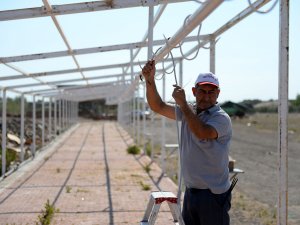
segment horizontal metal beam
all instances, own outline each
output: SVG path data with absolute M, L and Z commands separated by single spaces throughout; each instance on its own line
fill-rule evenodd
M 16 20 L 21 19 L 27 19 L 40 17 L 44 17 L 52 15 L 63 15 L 79 13 L 91 12 L 107 10 L 127 8 L 144 6 L 146 7 L 154 5 L 165 4 L 167 0 L 115 0 L 111 1 L 99 1 L 76 3 L 72 4 L 58 5 L 52 5 L 52 10 L 48 11 L 44 6 L 40 7 L 23 9 L 12 10 L 0 11 L 0 21 Z M 167 3 L 175 3 L 191 1 L 192 0 L 168 0 Z
M 71 51 L 60 51 L 45 53 L 41 53 L 26 55 L 8 57 L 4 57 L 0 58 L 0 64 L 3 63 L 8 63 L 24 61 L 43 59 L 62 57 L 65 57 L 73 55 L 79 55 L 96 53 L 113 51 L 122 50 L 136 49 L 137 48 L 147 47 L 148 43 L 149 42 L 145 41 L 143 42 L 139 42 L 123 44 L 107 46 L 80 49 L 76 49 Z M 195 36 L 187 37 L 184 40 L 184 42 L 190 42 L 202 40 L 207 40 L 209 37 L 209 35 L 200 35 L 199 37 Z M 158 45 L 162 45 L 166 44 L 166 40 L 162 39 L 161 40 L 157 40 L 153 41 L 153 45 L 157 46 Z
M 130 79 L 125 79 L 127 80 L 122 80 L 111 82 L 104 82 L 96 84 L 91 84 L 88 86 L 85 85 L 81 86 L 77 86 L 65 87 L 61 88 L 59 93 L 55 92 L 47 92 L 45 93 L 37 91 L 33 93 L 33 91 L 31 94 L 39 95 L 45 97 L 54 97 L 57 99 L 65 99 L 77 101 L 82 101 L 86 99 L 95 99 L 104 98 L 108 97 L 115 96 L 118 91 L 125 89 L 129 86 L 131 81 Z M 104 88 L 105 92 L 102 91 Z M 94 97 L 89 97 L 89 96 L 93 96 Z M 67 91 L 67 95 L 66 93 L 65 91 Z
M 99 80 L 112 78 L 116 78 L 116 79 L 120 78 L 124 78 L 127 76 L 131 76 L 131 73 L 119 73 L 121 74 L 104 75 L 88 78 L 87 77 L 84 81 L 82 78 L 74 79 L 62 80 L 50 82 L 47 82 L 47 84 L 39 83 L 23 84 L 19 85 L 15 85 L 7 86 L 6 88 L 7 90 L 12 89 L 22 88 L 33 87 L 41 86 L 46 85 L 55 85 L 55 88 L 50 89 L 48 90 L 57 89 L 57 86 L 61 85 L 61 84 L 73 82 L 86 81 Z M 161 73 L 164 71 L 159 69 L 155 71 L 157 72 L 157 74 Z
M 47 82 L 46 84 L 40 83 L 23 84 L 19 85 L 14 85 L 8 86 L 5 88 L 10 89 L 25 88 L 30 87 L 34 87 L 46 85 L 55 85 L 57 86 L 66 83 L 74 82 L 85 81 L 104 79 L 111 78 L 116 78 L 124 76 L 130 75 L 132 74 L 118 74 L 114 75 L 109 75 L 99 76 L 97 77 L 87 78 L 83 80 L 82 78 L 75 79 L 63 80 L 51 82 Z
M 0 77 L 0 81 L 11 80 L 20 79 L 41 77 L 43 76 L 62 75 L 64 75 L 70 73 L 75 73 L 80 72 L 78 68 L 74 68 L 76 69 L 70 69 L 53 71 L 43 72 L 33 73 L 29 73 L 25 76 L 26 75 L 5 75 Z M 79 69 L 83 72 L 111 69 L 118 68 L 126 67 L 130 65 L 130 62 L 127 63 L 115 64 L 99 66 L 91 67 L 86 67 Z M 133 64 L 134 66 L 146 64 L 146 61 L 142 61 L 140 62 L 133 62 Z M 181 59 L 182 58 L 176 57 L 175 56 L 174 61 L 177 61 Z M 171 59 L 166 59 L 165 62 L 169 62 L 173 60 Z

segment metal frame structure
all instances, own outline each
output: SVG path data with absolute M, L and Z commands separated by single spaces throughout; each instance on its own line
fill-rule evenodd
M 182 41 L 194 43 L 194 47 L 187 52 L 187 57 L 210 42 L 210 71 L 215 72 L 215 44 L 218 37 L 245 18 L 253 13 L 255 9 L 259 9 L 272 0 L 257 0 L 214 32 L 208 35 L 194 36 L 188 36 L 191 32 L 222 4 L 224 0 L 207 0 L 192 14 L 184 25 L 168 40 L 153 40 L 153 29 L 166 8 L 167 4 L 185 2 L 190 0 L 121 0 L 86 2 L 63 5 L 52 5 L 46 0 L 42 0 L 43 6 L 34 8 L 0 11 L 0 22 L 15 20 L 46 17 L 51 18 L 67 50 L 52 52 L 0 58 L 0 63 L 16 71 L 19 74 L 7 76 L 0 74 L 0 81 L 13 81 L 10 85 L 4 86 L 0 85 L 2 92 L 2 156 L 6 156 L 6 103 L 7 91 L 11 91 L 21 95 L 21 161 L 24 161 L 24 95 L 32 96 L 33 101 L 32 108 L 33 142 L 31 150 L 34 157 L 36 149 L 35 137 L 36 103 L 36 97 L 41 98 L 42 106 L 42 122 L 44 128 L 46 123 L 45 118 L 46 105 L 48 105 L 48 124 L 50 137 L 56 137 L 58 130 L 62 131 L 76 123 L 77 117 L 78 102 L 96 99 L 105 98 L 107 104 L 118 104 L 118 118 L 120 123 L 127 127 L 132 124 L 130 112 L 134 109 L 140 109 L 140 95 L 143 99 L 143 110 L 145 110 L 145 86 L 135 74 L 139 74 L 140 70 L 133 67 L 146 62 L 137 62 L 136 58 L 142 48 L 148 47 L 147 59 L 153 58 L 158 62 L 162 61 L 167 54 Z M 127 8 L 133 7 L 149 7 L 148 29 L 141 42 L 77 49 L 72 48 L 57 18 L 60 15 L 91 12 Z M 279 182 L 278 189 L 278 224 L 287 225 L 287 155 L 288 149 L 287 136 L 288 94 L 288 62 L 289 0 L 280 0 L 280 39 L 279 82 L 279 128 L 278 147 L 279 157 L 278 178 Z M 12 64 L 16 62 L 64 57 L 71 57 L 77 68 L 69 69 L 53 71 L 47 71 L 36 73 L 27 73 Z M 126 63 L 89 67 L 81 67 L 77 57 L 79 55 L 115 51 L 129 49 L 130 61 Z M 138 129 L 140 121 L 137 117 L 133 117 L 133 134 L 137 143 L 145 142 L 145 115 L 143 121 L 143 132 Z M 105 70 L 111 68 L 121 68 L 123 73 L 98 76 L 91 78 L 85 77 L 85 72 Z M 43 77 L 68 74 L 76 72 L 80 73 L 81 78 L 75 79 L 69 79 L 52 82 L 43 81 Z M 28 84 L 14 85 L 13 80 L 32 78 L 36 83 Z M 183 57 L 174 57 L 173 62 L 180 65 L 180 73 L 179 84 L 182 84 L 182 67 Z M 2 178 L 5 177 L 5 157 L 2 157 Z M 153 55 L 153 46 L 163 46 L 154 57 Z M 85 84 L 69 86 L 63 84 L 81 81 Z M 162 150 L 164 154 L 165 138 L 162 134 Z M 43 128 L 42 138 L 43 146 L 46 133 Z M 163 79 L 163 97 L 165 100 L 165 83 Z M 162 131 L 164 135 L 165 122 L 162 118 Z M 22 89 L 31 87 L 30 91 L 22 91 Z M 102 79 L 112 78 L 108 83 Z M 154 6 L 159 7 L 154 15 Z M 173 66 L 170 60 L 167 68 Z M 164 73 L 161 69 L 157 73 Z M 108 90 L 119 90 L 112 92 Z M 139 102 L 136 102 L 136 95 Z

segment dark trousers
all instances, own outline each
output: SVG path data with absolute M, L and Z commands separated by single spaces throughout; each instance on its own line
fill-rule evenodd
M 226 192 L 222 194 L 214 194 L 208 189 L 192 189 L 186 188 L 183 205 L 182 214 L 185 225 L 230 225 L 230 220 L 228 212 L 231 207 L 231 193 Z

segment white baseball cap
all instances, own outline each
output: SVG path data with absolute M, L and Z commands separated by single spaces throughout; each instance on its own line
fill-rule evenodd
M 209 72 L 207 73 L 200 73 L 197 78 L 195 82 L 195 86 L 198 85 L 208 84 L 213 85 L 217 87 L 219 87 L 219 83 L 218 79 L 213 73 Z

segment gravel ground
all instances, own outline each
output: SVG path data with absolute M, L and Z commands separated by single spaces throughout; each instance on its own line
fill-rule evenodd
M 234 191 L 231 214 L 232 214 L 232 224 L 265 224 L 267 225 L 276 224 L 276 208 L 278 192 L 278 177 L 277 172 L 278 168 L 277 131 L 277 114 L 256 114 L 240 119 L 232 119 L 233 127 L 233 137 L 231 147 L 230 154 L 236 161 L 235 166 L 245 171 L 245 173 L 238 176 L 239 181 Z M 298 130 L 300 126 L 300 114 L 291 114 L 289 117 L 289 129 L 288 178 L 288 214 L 289 224 L 300 224 L 300 196 L 298 188 L 300 185 L 300 130 Z M 176 122 L 166 119 L 166 143 L 177 143 Z M 161 129 L 156 129 L 161 127 L 161 120 L 155 117 L 154 124 L 147 120 L 147 131 L 151 132 L 153 124 L 153 129 L 160 132 L 153 132 L 156 146 L 161 144 Z

